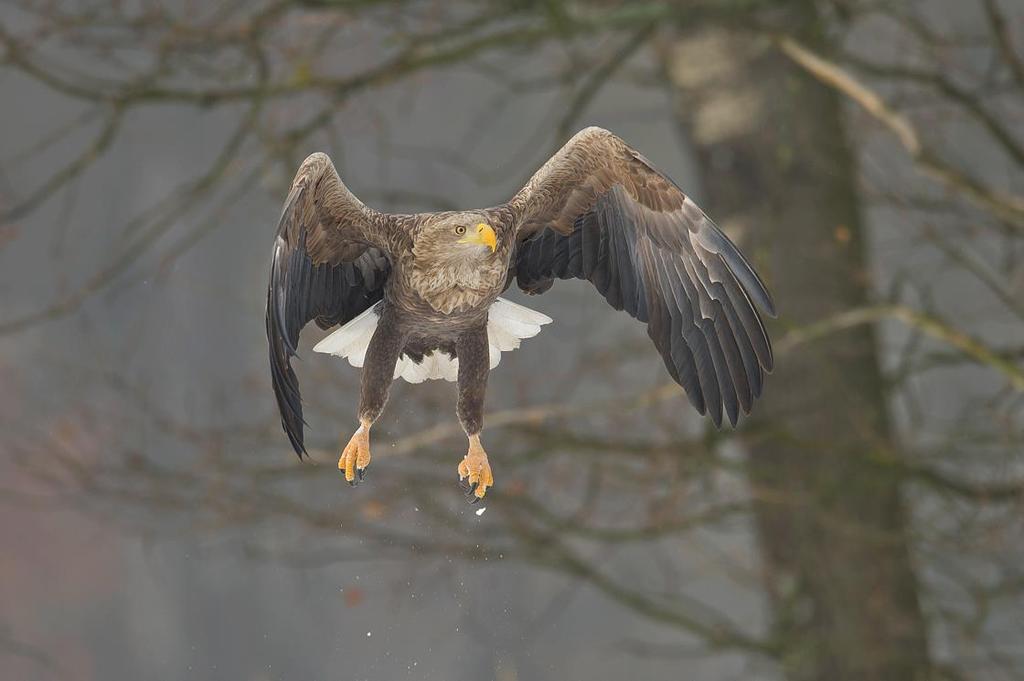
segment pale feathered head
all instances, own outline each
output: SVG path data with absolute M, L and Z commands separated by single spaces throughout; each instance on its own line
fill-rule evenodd
M 433 215 L 422 224 L 414 237 L 413 249 L 417 259 L 426 258 L 441 264 L 471 263 L 485 260 L 497 250 L 497 239 L 495 231 L 487 222 L 485 215 L 473 212 L 454 212 Z

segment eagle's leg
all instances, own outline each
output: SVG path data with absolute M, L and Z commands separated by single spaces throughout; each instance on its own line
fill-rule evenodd
M 381 414 L 387 401 L 389 389 L 392 382 L 396 363 L 404 347 L 405 338 L 396 321 L 385 312 L 381 318 L 367 348 L 361 379 L 358 417 L 360 425 L 342 452 L 338 465 L 350 485 L 356 485 L 363 479 L 365 470 L 370 461 L 369 432 L 372 425 Z
M 458 379 L 459 396 L 457 406 L 457 415 L 469 441 L 469 450 L 458 466 L 459 479 L 468 481 L 470 501 L 475 502 L 484 497 L 487 488 L 493 485 L 493 478 L 486 453 L 479 439 L 483 424 L 483 407 L 489 370 L 489 349 L 486 325 L 461 335 L 456 344 L 456 351 L 459 362 Z

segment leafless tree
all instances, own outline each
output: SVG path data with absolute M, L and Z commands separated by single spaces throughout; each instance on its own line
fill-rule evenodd
M 412 463 L 374 470 L 375 498 L 321 496 L 322 468 L 247 456 L 280 440 L 271 414 L 212 428 L 179 421 L 125 376 L 103 374 L 105 418 L 60 413 L 2 445 L 34 486 L 0 488 L 0 499 L 23 506 L 70 505 L 124 521 L 123 507 L 145 509 L 130 522 L 147 532 L 150 514 L 179 517 L 184 532 L 276 521 L 312 530 L 290 545 L 250 545 L 250 556 L 302 565 L 406 556 L 516 561 L 583 582 L 632 612 L 679 631 L 679 646 L 627 645 L 646 655 L 734 652 L 770 663 L 791 679 L 1024 678 L 1018 631 L 1007 631 L 1005 612 L 1018 612 L 1024 581 L 1020 558 L 1024 292 L 1024 10 L 1007 1 L 796 0 L 471 3 L 325 0 L 122 5 L 8 0 L 0 31 L 0 67 L 76 104 L 77 114 L 0 163 L 0 257 L 19 257 L 21 223 L 48 204 L 65 201 L 100 164 L 135 112 L 156 107 L 188 107 L 232 116 L 236 131 L 188 178 L 127 224 L 98 227 L 111 246 L 107 260 L 50 301 L 4 302 L 0 333 L 11 337 L 70 314 L 102 290 L 132 282 L 138 261 L 169 267 L 219 227 L 227 210 L 258 182 L 278 193 L 310 143 L 344 152 L 341 116 L 354 101 L 441 68 L 470 67 L 503 84 L 503 97 L 557 90 L 564 104 L 536 135 L 543 145 L 557 144 L 576 127 L 604 85 L 618 79 L 664 89 L 672 96 L 680 129 L 695 153 L 705 189 L 697 198 L 753 254 L 780 303 L 777 371 L 758 416 L 735 435 L 678 423 L 679 393 L 671 384 L 605 401 L 518 407 L 489 415 L 489 428 L 515 428 L 518 465 L 495 490 L 485 534 L 455 496 L 437 447 L 456 435 L 454 424 L 422 428 L 395 443 L 394 456 Z M 714 567 L 769 602 L 773 623 L 762 631 L 681 590 L 675 565 L 658 557 L 705 532 L 755 526 L 762 555 L 756 567 L 720 555 Z M 968 367 L 984 375 L 985 397 L 960 400 L 954 417 L 937 417 L 921 407 L 938 374 Z M 142 422 L 191 455 L 173 463 L 158 461 L 127 434 Z M 599 558 L 621 546 L 650 547 L 649 581 L 607 566 Z M 508 66 L 507 58 L 540 48 L 561 50 L 563 60 L 534 73 Z M 497 177 L 529 173 L 535 155 L 529 150 L 500 169 L 473 169 L 484 193 Z M 482 121 L 461 150 L 393 149 L 392 153 L 465 160 L 487 128 Z M 624 414 L 651 422 L 643 438 L 601 430 Z M 586 355 L 570 373 L 577 377 L 629 370 Z M 383 188 L 381 202 L 448 207 L 446 197 L 390 194 Z M 433 529 L 428 542 L 409 527 L 408 501 Z M 322 382 L 310 388 L 325 402 L 343 403 L 338 390 Z M 334 454 L 323 441 L 312 458 L 331 466 Z M 627 515 L 609 499 L 640 499 Z M 529 473 L 544 458 L 546 480 Z

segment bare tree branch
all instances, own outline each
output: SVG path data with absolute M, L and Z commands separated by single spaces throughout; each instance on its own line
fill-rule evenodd
M 989 188 L 976 179 L 942 161 L 936 154 L 924 146 L 916 129 L 906 117 L 890 108 L 878 94 L 863 84 L 838 65 L 812 52 L 790 37 L 777 38 L 779 49 L 792 60 L 824 83 L 838 90 L 855 102 L 895 134 L 921 171 L 950 189 L 962 194 L 977 205 L 1020 229 L 1024 229 L 1024 198 L 1008 195 Z

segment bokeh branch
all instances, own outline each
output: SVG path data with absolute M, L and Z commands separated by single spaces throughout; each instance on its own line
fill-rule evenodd
M 943 161 L 939 155 L 924 144 L 915 126 L 903 115 L 893 110 L 882 97 L 859 81 L 838 65 L 812 52 L 791 37 L 785 37 L 778 40 L 779 47 L 784 54 L 823 82 L 843 93 L 894 133 L 904 148 L 922 172 L 944 185 L 947 189 L 960 193 L 979 206 L 1020 229 L 1024 229 L 1024 198 L 1013 196 L 986 186 L 982 181 Z

